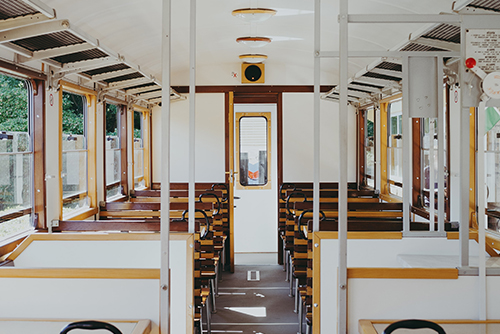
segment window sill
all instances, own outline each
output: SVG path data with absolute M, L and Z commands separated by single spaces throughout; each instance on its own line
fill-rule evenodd
M 126 195 L 116 195 L 111 197 L 106 200 L 107 203 L 114 202 L 119 202 L 124 201 L 128 198 L 127 197 Z
M 85 209 L 79 210 L 76 212 L 63 216 L 63 220 L 84 220 L 88 218 L 97 214 L 99 209 L 95 208 L 87 208 Z
M 380 194 L 380 199 L 381 199 L 387 202 L 392 203 L 398 203 L 402 202 L 402 198 L 399 197 L 391 194 Z

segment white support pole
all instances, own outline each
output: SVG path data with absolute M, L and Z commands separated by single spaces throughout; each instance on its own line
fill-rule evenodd
M 469 158 L 470 140 L 469 128 L 470 126 L 470 108 L 466 106 L 464 102 L 468 89 L 467 84 L 462 80 L 465 76 L 465 64 L 464 64 L 466 57 L 465 50 L 466 40 L 466 29 L 462 23 L 461 30 L 461 51 L 460 72 L 461 101 L 460 124 L 460 223 L 459 234 L 460 238 L 459 261 L 461 267 L 469 267 L 469 190 L 470 156 Z
M 438 97 L 437 101 L 438 107 L 438 175 L 438 232 L 445 233 L 444 225 L 445 219 L 444 195 L 445 173 L 445 125 L 446 119 L 445 114 L 443 90 L 443 57 L 437 57 L 437 79 Z
M 314 62 L 314 127 L 314 168 L 313 191 L 313 231 L 319 231 L 319 218 L 320 180 L 320 63 L 321 59 L 319 58 L 320 48 L 320 14 L 321 0 L 315 0 L 314 21 L 314 51 L 315 55 Z
M 195 106 L 196 73 L 196 0 L 190 0 L 190 72 L 189 95 L 189 179 L 188 192 L 189 202 L 188 207 L 189 211 L 188 230 L 189 233 L 195 233 L 195 114 L 196 116 Z
M 479 282 L 478 286 L 479 304 L 479 320 L 487 320 L 487 293 L 486 270 L 486 266 L 485 223 L 485 206 L 486 202 L 485 195 L 485 175 L 484 171 L 485 166 L 484 162 L 485 156 L 484 138 L 485 132 L 485 115 L 486 103 L 481 101 L 478 108 L 477 141 L 477 168 L 476 172 L 477 176 L 477 218 L 478 228 L 479 250 Z
M 429 155 L 429 230 L 434 232 L 435 228 L 435 196 L 434 198 L 435 190 L 435 168 L 434 170 L 435 162 L 434 155 L 435 151 L 434 146 L 434 135 L 435 127 L 434 118 L 429 119 L 429 134 L 430 138 Z
M 160 334 L 169 334 L 170 330 L 170 306 L 169 251 L 170 218 L 169 211 L 170 207 L 169 203 L 170 193 L 170 78 L 171 56 L 171 41 L 170 37 L 171 29 L 171 0 L 163 0 L 162 7 L 162 80 L 163 84 L 162 88 L 161 129 L 161 151 L 162 149 L 161 160 L 162 164 L 161 173 L 161 243 L 160 286 Z
M 340 29 L 339 44 L 340 56 L 339 63 L 340 71 L 339 75 L 340 95 L 339 120 L 339 173 L 338 196 L 338 233 L 339 247 L 338 251 L 339 255 L 338 261 L 339 265 L 338 274 L 338 334 L 347 334 L 347 232 L 347 172 L 348 174 L 347 158 L 348 136 L 347 138 L 348 108 L 348 91 L 347 87 L 349 78 L 348 75 L 348 0 L 340 0 L 339 21 Z
M 410 129 L 409 104 L 409 75 L 408 77 L 409 69 L 409 60 L 407 56 L 403 56 L 402 59 L 403 81 L 402 114 L 402 128 L 403 152 L 402 163 L 403 185 L 402 189 L 403 193 L 403 234 L 410 232 L 410 204 L 412 187 L 410 171 L 410 157 L 412 138 Z

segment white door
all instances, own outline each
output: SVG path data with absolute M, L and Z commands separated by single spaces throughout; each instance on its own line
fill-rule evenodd
M 234 206 L 234 253 L 277 253 L 277 142 L 276 119 L 277 109 L 276 104 L 234 104 L 234 165 L 236 173 L 233 192 L 235 197 Z

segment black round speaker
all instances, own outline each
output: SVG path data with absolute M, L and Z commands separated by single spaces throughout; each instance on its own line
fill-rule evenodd
M 246 79 L 252 82 L 254 82 L 260 79 L 262 75 L 262 71 L 261 70 L 258 66 L 254 65 L 250 65 L 245 69 L 245 73 L 244 74 Z

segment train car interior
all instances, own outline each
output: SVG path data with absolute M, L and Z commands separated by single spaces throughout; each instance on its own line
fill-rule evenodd
M 140 0 L 0 0 L 0 333 L 78 333 L 151 334 L 213 333 L 280 334 L 500 333 L 500 205 L 500 0 Z

